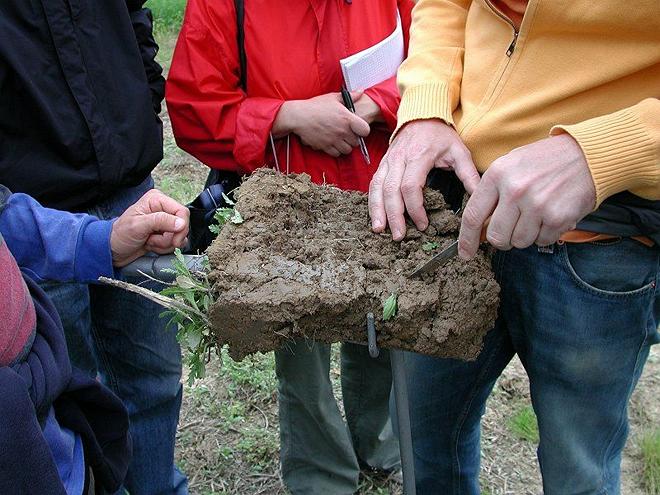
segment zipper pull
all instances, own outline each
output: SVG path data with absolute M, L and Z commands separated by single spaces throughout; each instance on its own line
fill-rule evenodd
M 506 52 L 506 57 L 511 57 L 515 49 L 518 37 L 518 31 L 514 31 L 514 37 L 511 43 Z

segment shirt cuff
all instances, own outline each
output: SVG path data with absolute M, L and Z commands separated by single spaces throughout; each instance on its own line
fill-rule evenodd
M 111 277 L 115 276 L 112 260 L 112 255 L 110 247 L 110 237 L 114 220 L 109 221 L 101 220 L 93 220 L 83 225 L 79 234 L 76 252 L 74 271 L 76 280 L 84 283 L 97 282 L 100 276 Z
M 449 88 L 447 84 L 439 81 L 438 83 L 426 84 L 406 89 L 402 97 L 398 113 L 398 122 L 397 127 L 392 136 L 392 140 L 401 128 L 406 124 L 414 120 L 431 119 L 440 119 L 452 126 L 454 125 L 452 113 L 452 109 L 450 105 Z
M 578 142 L 586 158 L 596 188 L 596 208 L 608 197 L 623 191 L 653 186 L 658 180 L 658 166 L 656 160 L 655 143 L 633 111 L 628 108 L 608 115 L 595 118 L 573 125 L 559 125 L 551 128 L 551 135 L 568 133 Z
M 269 138 L 272 127 L 280 108 L 284 104 L 284 100 L 262 97 L 252 97 L 246 99 L 242 102 L 236 118 L 236 130 L 234 142 L 234 157 L 245 173 L 251 173 L 257 168 L 265 165 L 266 150 L 269 149 Z

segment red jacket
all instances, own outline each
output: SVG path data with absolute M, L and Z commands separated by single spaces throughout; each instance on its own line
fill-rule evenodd
M 36 328 L 36 314 L 32 299 L 24 281 L 23 277 L 1 234 L 0 235 L 0 272 L 2 276 L 0 282 L 0 367 L 8 366 L 25 353 L 32 341 Z
M 247 95 L 239 86 L 239 70 L 234 2 L 230 0 L 189 0 L 183 27 L 176 46 L 167 84 L 166 98 L 175 136 L 179 146 L 213 168 L 249 173 L 262 166 L 275 166 L 268 137 L 280 107 L 285 100 L 305 99 L 340 90 L 343 81 L 338 60 L 376 44 L 394 31 L 399 7 L 407 46 L 413 0 L 317 0 L 246 0 L 245 5 L 245 45 L 248 69 Z M 374 125 L 366 142 L 371 158 L 371 165 L 366 164 L 357 148 L 349 155 L 336 158 L 304 146 L 294 134 L 290 136 L 290 172 L 307 172 L 315 182 L 333 184 L 341 188 L 366 191 L 371 178 L 387 148 L 390 133 L 394 128 L 400 99 L 394 77 L 364 92 L 380 106 L 386 125 Z M 286 162 L 286 138 L 276 141 L 280 166 L 284 170 Z

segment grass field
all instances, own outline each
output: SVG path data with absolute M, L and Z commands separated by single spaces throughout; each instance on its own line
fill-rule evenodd
M 173 33 L 177 32 L 180 26 L 183 18 L 183 14 L 186 4 L 186 0 L 148 0 L 146 4 L 153 12 L 155 21 L 155 31 L 158 37 Z
M 221 358 L 212 358 L 207 377 L 192 387 L 185 386 L 177 443 L 177 461 L 189 477 L 191 493 L 205 495 L 275 495 L 285 493 L 279 474 L 276 386 L 273 354 L 256 356 L 236 364 L 224 352 Z M 481 484 L 485 495 L 539 495 L 542 489 L 535 453 L 539 427 L 530 405 L 528 380 L 520 363 L 516 359 L 505 371 L 495 387 L 484 418 Z M 631 403 L 631 435 L 624 455 L 622 494 L 627 495 L 660 495 L 660 350 L 654 350 Z M 193 198 L 201 189 L 206 173 L 205 167 L 176 147 L 168 117 L 164 111 L 165 137 L 165 158 L 155 172 L 157 186 L 184 203 Z M 167 70 L 186 0 L 149 0 L 148 4 L 154 11 L 157 37 L 161 47 L 160 60 Z M 373 495 L 400 494 L 399 487 L 384 480 L 363 476 L 359 493 Z M 335 351 L 331 373 L 336 395 L 340 397 L 339 368 Z

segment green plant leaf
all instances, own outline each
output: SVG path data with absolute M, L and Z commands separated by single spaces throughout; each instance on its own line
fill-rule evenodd
M 383 308 L 383 321 L 387 321 L 393 318 L 396 314 L 398 309 L 398 305 L 397 300 L 398 296 L 396 293 L 392 293 L 385 302 Z
M 230 217 L 230 222 L 237 225 L 243 223 L 244 221 L 243 217 L 241 215 L 238 210 L 234 210 L 234 212 L 231 218 Z
M 223 198 L 227 204 L 231 206 L 235 206 L 235 202 L 232 200 L 223 192 L 222 195 Z
M 198 284 L 195 283 L 191 278 L 184 275 L 178 275 L 176 278 L 176 283 L 180 288 L 185 289 L 194 289 L 198 288 Z
M 160 292 L 161 296 L 167 297 L 179 303 L 163 313 L 161 317 L 166 316 L 170 318 L 170 324 L 176 324 L 178 328 L 177 340 L 182 346 L 188 348 L 188 356 L 185 361 L 190 369 L 188 382 L 191 386 L 197 379 L 204 378 L 209 351 L 216 345 L 208 325 L 207 313 L 212 301 L 211 290 L 208 279 L 203 272 L 192 273 L 185 263 L 185 259 L 179 250 L 176 250 L 173 264 L 173 271 L 176 275 L 175 284 L 168 286 Z M 233 209 L 226 209 L 224 213 L 227 218 L 233 214 Z
M 185 267 L 185 260 L 181 251 L 179 248 L 176 248 L 174 252 L 176 259 L 179 263 Z M 177 270 L 177 266 L 175 262 L 174 266 L 175 270 Z
M 205 378 L 206 370 L 205 362 L 203 356 L 203 351 L 201 352 L 196 352 L 190 355 L 188 362 L 189 370 L 188 385 L 192 386 L 197 379 Z
M 198 310 L 199 309 L 194 296 L 194 294 L 195 293 L 186 291 L 182 293 L 184 299 L 190 306 L 196 310 Z
M 434 250 L 438 248 L 439 246 L 438 242 L 432 241 L 428 241 L 430 242 L 425 242 L 422 246 L 422 250 L 426 252 L 429 252 Z
M 220 208 L 215 211 L 214 218 L 218 222 L 218 226 L 222 227 L 231 217 L 233 213 L 233 208 Z
M 187 336 L 187 343 L 188 347 L 192 350 L 196 350 L 199 346 L 202 341 L 203 336 L 201 330 L 196 328 L 194 329 L 190 329 L 187 333 L 186 338 Z

